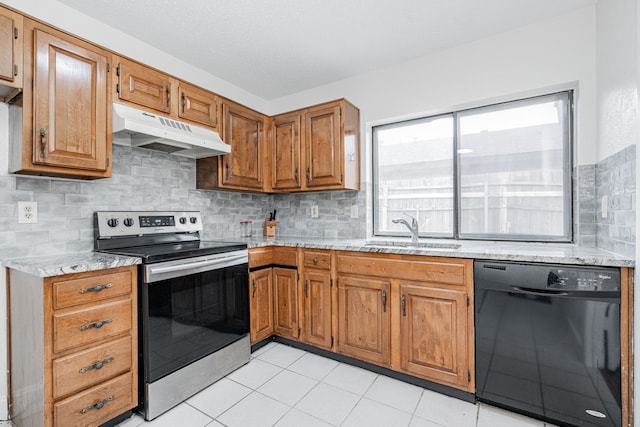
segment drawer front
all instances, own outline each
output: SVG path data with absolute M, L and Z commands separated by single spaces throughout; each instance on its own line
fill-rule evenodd
M 79 310 L 63 313 L 53 314 L 53 342 L 54 352 L 58 352 L 96 341 L 131 330 L 132 326 L 132 301 L 127 299 L 107 303 Z
M 132 277 L 131 270 L 76 278 L 68 280 L 53 281 L 53 303 L 54 309 L 58 309 L 105 299 L 128 294 L 132 291 Z
M 132 361 L 132 338 L 129 336 L 77 353 L 57 359 L 53 361 L 53 391 L 55 399 L 65 396 L 126 372 L 131 369 Z
M 469 271 L 471 264 L 469 260 L 436 259 L 425 261 L 414 259 L 401 259 L 389 257 L 376 257 L 338 253 L 337 260 L 337 269 L 339 273 L 375 276 L 389 278 L 412 280 L 448 285 L 465 286 L 465 271 Z
M 304 251 L 304 266 L 306 267 L 323 269 L 327 269 L 327 270 L 331 268 L 331 258 L 329 253 L 322 252 L 308 251 Z
M 134 401 L 132 394 L 132 374 L 129 372 L 120 376 L 54 404 L 54 422 L 56 426 L 73 427 L 83 427 L 98 426 L 133 407 Z

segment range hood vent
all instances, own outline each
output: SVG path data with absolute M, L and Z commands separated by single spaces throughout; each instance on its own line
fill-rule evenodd
M 222 141 L 218 133 L 212 130 L 164 117 L 122 104 L 113 103 L 113 133 L 112 140 L 114 144 L 146 148 L 196 159 L 215 156 L 230 153 L 230 146 Z

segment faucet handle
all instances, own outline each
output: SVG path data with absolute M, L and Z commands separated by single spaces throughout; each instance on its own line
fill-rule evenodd
M 412 224 L 413 226 L 417 225 L 417 218 L 403 211 L 402 214 L 403 214 L 412 219 Z

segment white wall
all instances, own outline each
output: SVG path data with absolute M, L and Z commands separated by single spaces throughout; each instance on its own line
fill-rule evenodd
M 7 363 L 7 332 L 6 288 L 6 276 L 4 267 L 0 267 L 0 420 L 5 420 L 8 418 Z M 8 119 L 8 108 L 6 104 L 0 102 L 0 174 L 6 174 L 8 170 L 7 162 L 8 144 L 8 126 L 6 126 Z
M 579 121 L 578 125 L 577 164 L 595 163 L 595 7 L 589 7 L 567 14 L 410 61 L 272 101 L 270 113 L 277 113 L 344 96 L 360 108 L 363 123 L 372 123 L 424 113 L 446 112 L 452 109 L 534 92 L 540 89 L 557 87 L 561 85 L 576 84 L 578 89 Z
M 597 4 L 597 22 L 596 26 L 597 38 L 596 50 L 597 54 L 597 150 L 597 161 L 602 160 L 630 145 L 635 144 L 638 137 L 638 92 L 637 57 L 637 41 L 638 23 L 636 17 L 636 0 L 599 0 Z

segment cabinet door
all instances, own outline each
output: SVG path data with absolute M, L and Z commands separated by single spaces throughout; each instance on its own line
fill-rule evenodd
M 341 139 L 340 106 L 337 104 L 309 109 L 305 115 L 306 175 L 306 187 L 316 187 L 338 185 L 342 183 L 342 156 Z
M 226 102 L 223 105 L 223 141 L 231 146 L 231 153 L 221 156 L 221 174 L 220 181 L 223 187 L 260 190 L 263 186 L 264 126 L 265 116 L 234 103 Z
M 458 388 L 467 389 L 470 381 L 467 341 L 467 294 L 463 291 L 430 287 L 426 284 L 400 284 L 400 305 L 401 369 L 410 374 Z
M 322 348 L 331 349 L 332 344 L 331 327 L 331 277 L 329 272 L 306 271 L 304 277 L 303 291 L 304 293 L 304 321 L 303 338 L 305 342 Z
M 203 125 L 215 128 L 218 126 L 218 97 L 214 94 L 198 87 L 189 84 L 184 82 L 179 82 L 178 85 L 179 97 L 180 95 L 178 117 L 202 124 Z
M 291 113 L 274 117 L 272 121 L 270 140 L 270 145 L 272 164 L 272 189 L 277 190 L 300 188 L 300 170 L 301 166 L 300 161 L 301 135 L 300 131 L 301 123 L 301 113 Z
M 4 100 L 5 96 L 12 92 L 10 88 L 22 87 L 22 21 L 22 16 L 9 10 L 0 7 L 0 100 Z
M 262 270 L 251 272 L 249 276 L 250 308 L 250 331 L 251 343 L 257 342 L 272 335 L 274 331 L 273 318 L 273 302 L 272 279 L 272 268 L 267 268 Z
M 117 68 L 118 82 L 116 89 L 118 99 L 130 102 L 168 114 L 171 110 L 171 81 L 168 76 L 145 66 L 137 63 L 121 59 Z
M 108 143 L 107 114 L 109 114 L 107 90 L 107 53 L 96 48 L 92 49 L 75 44 L 70 40 L 55 36 L 35 28 L 34 33 L 34 85 L 33 90 L 34 108 L 33 163 L 45 165 L 91 170 L 103 171 L 107 169 L 107 155 Z
M 357 278 L 345 276 L 338 277 L 339 305 L 338 320 L 339 328 L 338 351 L 343 354 L 373 363 L 386 366 L 390 365 L 390 317 L 389 300 L 390 282 L 369 278 Z
M 298 337 L 298 319 L 297 300 L 298 296 L 297 287 L 297 270 L 273 267 L 274 307 L 274 329 L 276 334 L 286 337 Z

